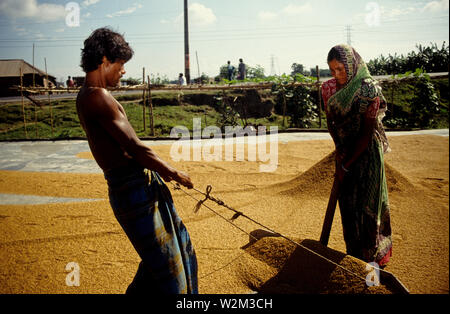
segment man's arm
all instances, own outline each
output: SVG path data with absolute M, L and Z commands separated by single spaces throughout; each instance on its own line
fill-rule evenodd
M 157 171 L 162 177 L 167 182 L 174 180 L 191 189 L 194 185 L 188 175 L 175 169 L 163 160 L 152 150 L 139 139 L 124 113 L 119 108 L 119 104 L 105 89 L 97 89 L 92 94 L 92 103 L 89 105 L 93 115 L 97 118 L 99 122 L 127 153 L 142 165 L 148 169 Z

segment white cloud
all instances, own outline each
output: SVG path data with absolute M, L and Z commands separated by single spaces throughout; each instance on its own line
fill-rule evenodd
M 418 12 L 419 8 L 414 6 L 406 6 L 401 8 L 397 7 L 390 7 L 390 8 L 383 6 L 379 6 L 375 7 L 366 7 L 366 10 L 353 16 L 351 22 L 356 24 L 361 23 L 368 23 L 367 20 L 368 18 L 378 16 L 381 22 L 396 21 L 399 17 L 403 17 L 408 15 L 412 15 Z
M 54 32 L 61 33 L 65 31 L 65 29 L 63 28 L 57 28 L 59 29 L 55 29 Z
M 189 14 L 188 18 L 189 20 L 189 24 L 193 26 L 204 26 L 209 25 L 214 23 L 217 19 L 212 9 L 208 8 L 203 5 L 199 3 L 193 3 L 188 6 Z M 184 15 L 181 14 L 175 18 L 174 22 L 177 24 L 181 23 L 184 19 Z M 167 21 L 162 19 L 161 23 L 165 23 Z
M 88 12 L 82 16 L 86 18 L 91 16 L 91 14 L 92 13 Z
M 200 26 L 207 25 L 214 23 L 217 19 L 215 15 L 212 10 L 213 9 L 208 8 L 201 4 L 197 3 L 192 3 L 189 7 L 189 18 L 195 26 L 196 25 Z
M 18 36 L 24 36 L 28 34 L 28 32 L 25 28 L 21 27 L 14 26 L 14 30 Z
M 410 14 L 417 12 L 417 8 L 413 7 L 394 8 L 388 9 L 383 6 L 380 9 L 380 13 L 383 18 L 386 19 L 394 19 L 400 16 L 402 16 Z
M 279 15 L 273 12 L 267 11 L 262 11 L 258 13 L 258 17 L 259 19 L 264 21 L 273 20 L 277 18 L 278 16 Z
M 22 27 L 20 27 L 14 26 L 14 30 L 17 32 L 26 32 L 26 29 Z
M 18 18 L 28 18 L 39 21 L 52 21 L 60 19 L 64 19 L 66 15 L 65 6 L 48 3 L 37 4 L 37 0 L 2 0 L 0 3 L 0 14 L 5 15 L 13 19 Z
M 311 4 L 307 3 L 303 5 L 301 5 L 289 4 L 278 12 L 268 11 L 260 11 L 258 14 L 258 18 L 263 21 L 269 21 L 274 20 L 283 16 L 296 16 L 312 12 L 312 8 Z
M 81 3 L 86 7 L 97 3 L 101 1 L 99 0 L 86 0 Z
M 288 4 L 284 9 L 283 7 L 282 11 L 283 13 L 290 16 L 297 15 L 299 15 L 311 12 L 312 10 L 312 6 L 308 3 L 307 3 L 303 5 Z
M 105 15 L 110 18 L 116 17 L 124 15 L 128 15 L 134 12 L 139 8 L 140 8 L 144 7 L 140 4 L 134 4 L 133 6 L 128 8 L 124 10 L 123 10 L 110 14 Z
M 449 9 L 449 0 L 441 0 L 439 1 L 432 1 L 426 4 L 424 8 L 421 10 L 425 11 L 432 12 L 437 12 L 448 11 Z

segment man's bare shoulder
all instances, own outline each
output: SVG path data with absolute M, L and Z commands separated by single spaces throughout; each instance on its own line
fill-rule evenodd
M 84 87 L 80 96 L 80 100 L 83 101 L 87 101 L 91 103 L 102 103 L 106 101 L 111 101 L 112 96 L 105 88 L 95 87 Z
M 107 109 L 112 110 L 117 109 L 117 103 L 113 96 L 111 95 L 109 91 L 103 88 L 99 88 L 85 87 L 80 93 L 76 102 L 80 105 L 84 107 L 89 107 L 90 111 L 104 110 Z

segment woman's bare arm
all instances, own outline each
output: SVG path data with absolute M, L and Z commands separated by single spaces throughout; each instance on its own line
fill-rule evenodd
M 337 166 L 336 172 L 336 176 L 341 182 L 346 172 L 351 170 L 352 165 L 367 148 L 373 136 L 375 125 L 376 118 L 366 116 L 364 119 L 363 125 L 360 136 L 357 139 L 353 147 L 350 151 L 348 155 L 344 157 L 341 164 Z

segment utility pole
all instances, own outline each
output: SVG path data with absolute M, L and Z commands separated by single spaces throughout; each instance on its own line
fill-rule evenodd
M 197 50 L 196 52 L 196 59 L 197 63 L 198 75 L 199 80 L 201 81 L 200 77 L 201 77 L 200 73 L 200 69 L 199 64 Z
M 189 53 L 189 41 L 188 20 L 188 0 L 184 0 L 184 32 L 185 52 L 185 73 L 186 83 L 190 85 L 190 74 Z
M 33 85 L 34 88 L 35 86 L 35 67 L 34 63 L 35 49 L 35 44 L 33 43 L 32 57 L 33 73 L 32 79 Z

